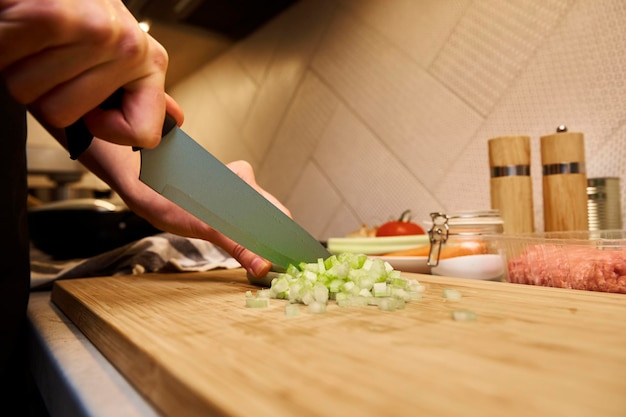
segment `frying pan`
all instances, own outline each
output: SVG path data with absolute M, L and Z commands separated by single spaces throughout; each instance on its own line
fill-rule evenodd
M 31 243 L 38 249 L 56 259 L 87 258 L 116 248 L 139 239 L 162 232 L 137 215 L 125 206 L 102 199 L 80 198 L 45 203 L 29 208 L 28 219 Z

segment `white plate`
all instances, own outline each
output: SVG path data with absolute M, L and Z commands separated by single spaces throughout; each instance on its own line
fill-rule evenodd
M 462 256 L 440 260 L 438 266 L 431 268 L 431 274 L 436 275 L 473 279 L 499 281 L 503 278 L 505 273 L 504 264 L 500 255 L 496 254 L 479 254 L 473 255 Z
M 360 253 L 368 255 L 379 255 L 391 252 L 414 248 L 420 246 L 429 245 L 429 238 L 427 234 L 422 235 L 413 235 L 401 236 L 379 237 L 333 238 L 329 238 L 327 242 L 327 248 L 331 253 L 338 254 L 343 252 L 354 253 Z
M 379 258 L 386 261 L 396 270 L 407 272 L 426 274 L 430 274 L 430 268 L 427 264 L 428 257 L 412 256 L 403 257 L 389 256 L 371 256 L 375 258 Z

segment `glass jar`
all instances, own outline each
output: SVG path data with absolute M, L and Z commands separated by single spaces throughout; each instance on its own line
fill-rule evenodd
M 484 280 L 502 280 L 505 276 L 505 266 L 493 237 L 503 233 L 503 221 L 498 210 L 486 210 L 484 211 L 469 211 L 447 214 L 438 212 L 431 213 L 432 225 L 429 231 L 430 249 L 428 264 L 433 275 L 437 275 Z

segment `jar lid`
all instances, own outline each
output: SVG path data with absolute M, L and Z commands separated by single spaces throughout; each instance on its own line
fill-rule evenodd
M 448 219 L 448 224 L 453 225 L 481 224 L 490 224 L 499 225 L 504 223 L 502 217 L 501 219 L 499 210 L 496 209 L 492 210 L 463 211 L 450 213 L 446 215 Z
M 442 213 L 431 213 L 431 220 L 425 223 L 432 225 L 433 219 L 436 218 L 445 218 L 448 225 L 461 225 L 459 226 L 468 225 L 503 225 L 504 221 L 500 216 L 499 210 L 494 209 L 492 210 L 460 211 L 448 214 Z

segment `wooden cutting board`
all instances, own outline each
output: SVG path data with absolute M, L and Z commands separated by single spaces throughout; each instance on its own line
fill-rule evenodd
M 256 289 L 247 283 L 243 270 L 222 270 L 205 273 L 185 273 L 79 279 L 55 282 L 51 300 L 69 317 L 137 389 L 167 416 L 377 416 L 568 416 L 626 416 L 626 296 L 620 295 L 411 274 L 427 287 L 422 300 L 408 303 L 405 309 L 389 312 L 373 307 L 341 307 L 331 303 L 325 314 L 309 314 L 303 305 L 299 317 L 285 316 L 285 300 L 272 300 L 269 309 L 245 308 L 245 290 Z M 452 320 L 451 312 L 464 309 L 476 313 L 477 321 L 461 322 Z M 456 288 L 464 295 L 460 301 L 445 301 L 442 296 L 443 288 Z

